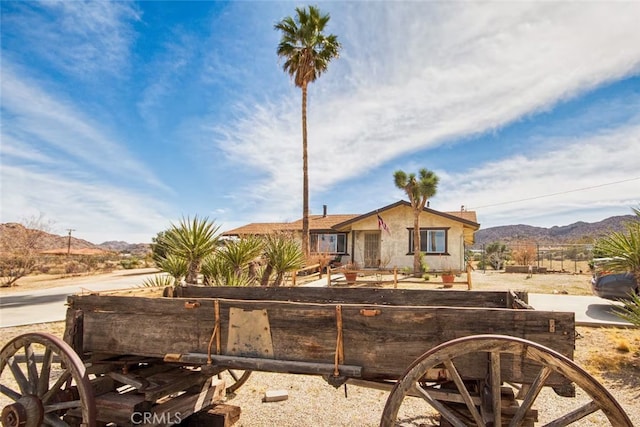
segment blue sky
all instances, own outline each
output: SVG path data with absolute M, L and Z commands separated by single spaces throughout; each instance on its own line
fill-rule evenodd
M 337 35 L 343 46 L 341 55 L 309 90 L 310 209 L 318 214 L 326 204 L 330 213 L 364 213 L 407 197 L 393 185 L 393 171 L 431 169 L 441 177 L 438 191 L 430 207 L 447 212 L 465 207 L 476 211 L 482 227 L 513 224 L 552 226 L 628 214 L 640 204 L 640 2 L 317 2 L 321 10 L 332 15 L 327 31 Z M 71 228 L 74 236 L 98 243 L 109 240 L 145 242 L 183 217 L 207 216 L 226 230 L 251 222 L 292 221 L 302 217 L 300 93 L 283 71 L 275 52 L 279 36 L 272 26 L 304 3 L 276 2 L 54 2 L 1 1 L 1 222 L 23 222 L 38 215 L 46 218 L 61 235 Z

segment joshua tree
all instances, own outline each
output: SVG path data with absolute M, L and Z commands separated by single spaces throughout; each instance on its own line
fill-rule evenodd
M 420 261 L 421 250 L 419 218 L 425 207 L 427 200 L 436 194 L 439 179 L 435 173 L 424 168 L 420 169 L 418 178 L 412 173 L 408 175 L 403 171 L 399 170 L 394 173 L 394 180 L 396 187 L 405 191 L 408 197 L 414 212 L 414 226 L 413 233 L 414 257 L 413 270 L 414 276 L 419 277 L 421 273 L 421 259 Z
M 309 257 L 309 206 L 307 136 L 307 90 L 308 84 L 314 81 L 326 70 L 331 60 L 338 57 L 340 46 L 336 36 L 332 34 L 326 36 L 323 32 L 330 18 L 328 14 L 321 14 L 318 8 L 309 5 L 308 10 L 304 8 L 296 8 L 296 18 L 287 17 L 275 25 L 275 29 L 281 31 L 282 35 L 280 42 L 277 48 L 277 55 L 285 60 L 283 68 L 293 79 L 296 86 L 302 89 L 302 131 L 303 165 L 303 220 L 302 249 L 305 257 Z
M 304 256 L 298 244 L 292 239 L 282 234 L 276 234 L 267 236 L 265 247 L 265 256 L 267 264 L 264 270 L 261 282 L 261 286 L 268 286 L 271 274 L 275 272 L 275 278 L 273 284 L 276 287 L 281 285 L 283 281 L 285 272 L 296 270 L 300 268 L 304 265 Z

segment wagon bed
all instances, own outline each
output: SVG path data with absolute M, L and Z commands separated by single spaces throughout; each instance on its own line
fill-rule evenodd
M 526 391 L 542 384 L 565 396 L 574 395 L 574 384 L 596 392 L 595 406 L 620 425 L 626 415 L 607 393 L 580 378 L 581 372 L 571 370 L 575 339 L 574 313 L 536 311 L 527 306 L 527 293 L 481 291 L 373 289 L 369 288 L 233 288 L 190 287 L 165 290 L 166 297 L 134 296 L 119 293 L 96 295 L 76 295 L 69 297 L 65 339 L 94 377 L 87 386 L 95 397 L 96 415 L 80 414 L 79 408 L 69 411 L 69 418 L 94 418 L 103 422 L 118 420 L 118 425 L 130 425 L 131 412 L 144 410 L 160 414 L 179 408 L 183 416 L 197 412 L 217 399 L 220 391 L 207 379 L 226 370 L 249 370 L 323 375 L 331 385 L 338 386 L 350 381 L 392 390 L 380 425 L 394 425 L 405 398 L 419 394 L 447 420 L 459 418 L 472 420 L 459 425 L 480 425 L 480 417 L 488 417 L 495 423 L 503 418 L 502 383 L 523 383 L 522 396 L 536 399 Z M 531 424 L 536 415 L 529 402 L 523 409 L 506 417 Z M 123 404 L 111 381 L 131 387 Z M 162 403 L 158 401 L 179 391 L 181 398 Z M 490 395 L 488 407 L 479 401 L 483 393 Z M 452 407 L 463 415 L 450 414 Z M 458 389 L 448 390 L 453 383 Z

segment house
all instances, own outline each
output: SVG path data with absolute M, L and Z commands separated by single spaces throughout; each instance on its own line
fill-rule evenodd
M 311 252 L 333 255 L 341 258 L 342 262 L 354 261 L 364 268 L 374 268 L 413 267 L 413 235 L 414 215 L 410 202 L 401 200 L 397 202 L 364 214 L 328 215 L 325 208 L 322 215 L 310 215 L 309 220 Z M 455 212 L 442 212 L 425 207 L 420 217 L 421 245 L 425 261 L 431 270 L 443 270 L 448 269 L 465 270 L 465 247 L 474 243 L 474 233 L 481 227 L 477 222 L 475 212 L 462 209 Z M 222 233 L 228 237 L 235 236 L 262 235 L 274 232 L 289 232 L 301 239 L 302 219 L 288 223 L 253 223 Z

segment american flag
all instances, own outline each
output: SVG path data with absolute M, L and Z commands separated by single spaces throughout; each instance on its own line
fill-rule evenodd
M 383 220 L 380 215 L 377 215 L 378 225 L 379 229 L 383 229 L 388 233 L 390 234 L 390 231 L 387 225 Z

